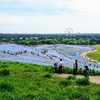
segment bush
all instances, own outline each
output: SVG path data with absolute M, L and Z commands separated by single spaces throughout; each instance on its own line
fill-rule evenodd
M 77 84 L 82 85 L 89 85 L 90 83 L 88 78 L 80 78 L 82 79 L 77 79 L 76 82 Z
M 5 64 L 2 65 L 0 65 L 1 68 L 7 68 L 9 66 Z
M 95 75 L 95 70 L 94 69 L 92 70 L 90 69 L 89 71 L 90 75 Z
M 70 95 L 69 96 L 70 100 L 90 100 L 90 97 L 88 95 L 84 95 L 79 91 L 72 91 Z
M 5 76 L 9 75 L 10 73 L 10 71 L 6 69 L 2 69 L 4 70 L 0 71 L 0 75 Z
M 83 73 L 83 71 L 81 67 L 80 69 L 79 67 L 78 74 L 82 75 Z
M 100 91 L 99 89 L 96 93 L 99 97 L 100 95 Z
M 77 78 L 74 76 L 68 76 L 67 79 L 69 79 L 72 80 L 70 79 L 74 80 Z
M 15 90 L 14 89 L 13 85 L 12 85 L 7 82 L 1 82 L 0 85 L 0 90 L 2 91 L 6 91 L 6 90 L 11 92 L 11 91 Z
M 51 78 L 51 74 L 47 73 L 42 77 L 49 78 Z
M 66 67 L 64 68 L 63 69 L 63 73 L 67 73 L 72 74 L 73 73 L 73 69 L 71 68 Z
M 72 81 L 70 80 L 62 80 L 61 82 L 60 80 L 60 85 L 67 86 L 71 85 L 72 83 Z

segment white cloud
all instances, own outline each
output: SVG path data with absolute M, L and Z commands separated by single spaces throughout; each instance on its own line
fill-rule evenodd
M 34 32 L 41 33 L 64 33 L 65 29 L 69 27 L 72 27 L 75 33 L 76 32 L 100 32 L 100 27 L 99 29 L 100 23 L 100 19 L 99 21 L 100 15 L 100 10 L 99 12 L 100 6 L 99 8 L 100 2 L 99 0 L 1 0 L 4 2 L 9 2 L 8 8 L 12 6 L 16 8 L 15 10 L 13 9 L 7 10 L 6 8 L 6 11 L 4 10 L 5 12 L 0 11 L 0 31 L 5 32 L 16 32 L 21 33 L 19 32 L 32 33 L 36 33 Z M 15 3 L 11 3 L 14 2 L 12 1 L 17 2 L 15 5 L 11 5 Z M 18 10 L 17 8 L 18 6 Z M 9 12 L 10 11 L 12 12 Z
M 100 0 L 73 0 L 70 5 L 70 7 L 74 9 L 75 10 L 79 10 L 77 11 L 83 12 L 95 14 L 100 14 Z
M 4 15 L 0 15 L 0 18 L 2 22 L 6 22 L 15 23 L 20 23 L 24 22 L 25 18 L 23 15 L 23 17 L 21 16 L 12 15 L 6 14 L 2 14 Z

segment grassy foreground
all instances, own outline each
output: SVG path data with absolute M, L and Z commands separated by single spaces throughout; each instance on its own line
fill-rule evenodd
M 91 52 L 87 54 L 88 57 L 94 60 L 100 61 L 100 45 L 96 45 L 91 47 L 97 49 L 97 51 Z
M 75 76 L 70 76 L 67 78 L 62 78 L 58 77 L 53 74 L 53 68 L 51 67 L 38 65 L 30 64 L 26 64 L 15 62 L 10 62 L 0 61 L 0 100 L 100 100 L 100 84 L 98 84 L 90 83 L 88 79 L 86 78 L 78 79 L 77 80 Z

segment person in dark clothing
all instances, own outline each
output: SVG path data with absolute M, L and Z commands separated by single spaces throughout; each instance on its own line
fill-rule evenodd
M 58 62 L 57 59 L 54 63 L 54 71 L 56 72 L 53 72 L 57 74 L 58 72 Z
M 78 60 L 75 60 L 75 62 L 73 66 L 74 67 L 73 70 L 73 75 L 77 75 L 78 65 Z
M 61 58 L 60 60 L 58 72 L 59 74 L 63 74 L 62 73 L 63 62 Z
M 87 65 L 83 67 L 85 67 L 85 68 L 83 72 L 84 77 L 90 78 L 89 77 L 89 69 Z

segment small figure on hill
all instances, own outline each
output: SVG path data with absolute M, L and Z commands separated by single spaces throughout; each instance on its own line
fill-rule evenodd
M 57 74 L 58 72 L 58 62 L 57 59 L 54 63 L 54 71 L 56 72 L 53 72 Z
M 90 78 L 89 77 L 89 69 L 87 65 L 83 67 L 85 67 L 85 68 L 83 72 L 84 77 Z
M 75 60 L 75 62 L 73 66 L 73 75 L 77 75 L 78 65 L 78 60 Z
M 60 59 L 58 71 L 59 74 L 62 74 L 62 68 L 64 63 L 63 63 L 62 59 Z

